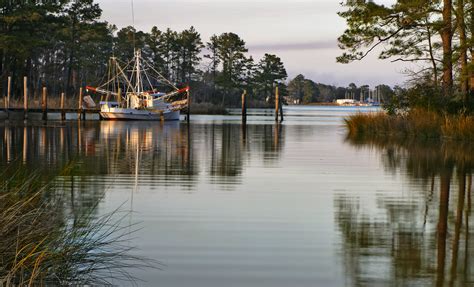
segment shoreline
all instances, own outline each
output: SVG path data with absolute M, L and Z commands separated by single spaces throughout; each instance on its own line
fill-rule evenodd
M 388 139 L 432 140 L 443 141 L 448 141 L 452 140 L 470 142 L 474 141 L 474 116 L 466 115 L 442 115 L 435 112 L 417 109 L 402 115 L 390 115 L 382 111 L 377 113 L 352 115 L 345 119 L 345 124 L 348 131 L 348 136 L 355 137 L 382 137 Z

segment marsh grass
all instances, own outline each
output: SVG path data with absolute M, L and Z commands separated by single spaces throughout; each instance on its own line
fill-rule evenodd
M 448 139 L 464 141 L 470 141 L 474 140 L 474 116 L 466 115 L 448 115 L 420 109 L 415 109 L 406 113 L 397 115 L 390 115 L 383 112 L 362 114 L 362 113 L 351 116 L 345 120 L 346 126 L 350 135 L 372 135 L 403 138 L 432 139 Z
M 129 215 L 118 210 L 97 218 L 93 211 L 96 206 L 79 215 L 70 214 L 66 210 L 64 197 L 54 192 L 52 180 L 45 180 L 39 174 L 32 175 L 19 169 L 12 174 L 5 172 L 1 175 L 0 190 L 0 286 L 75 285 L 109 285 L 113 282 L 128 281 L 133 283 L 137 280 L 128 271 L 134 268 L 156 268 L 160 266 L 157 262 L 132 255 L 133 249 L 128 243 L 137 226 L 124 224 L 124 219 Z

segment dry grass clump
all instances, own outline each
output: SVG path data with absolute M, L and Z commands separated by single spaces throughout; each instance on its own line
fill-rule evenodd
M 444 115 L 434 112 L 418 109 L 414 109 L 404 114 L 396 115 L 389 115 L 383 112 L 364 114 L 360 113 L 349 117 L 346 121 L 346 125 L 350 135 L 382 135 L 392 137 L 404 137 L 428 139 L 446 139 L 465 140 L 467 141 L 474 140 L 474 117 L 467 115 Z
M 123 226 L 122 221 L 123 217 L 117 218 L 117 211 L 96 219 L 91 210 L 80 215 L 67 213 L 65 200 L 53 191 L 51 183 L 36 175 L 32 175 L 20 170 L 12 175 L 0 175 L 0 286 L 87 285 L 109 285 L 111 280 L 124 280 L 131 281 L 135 279 L 127 270 L 131 268 L 154 267 L 153 262 L 130 255 L 131 248 L 127 240 L 130 234 L 130 226 Z
M 463 140 L 470 141 L 474 140 L 474 117 L 472 116 L 458 115 L 460 116 L 456 116 L 446 117 L 444 122 L 442 126 L 442 132 L 445 137 L 450 138 L 456 140 Z

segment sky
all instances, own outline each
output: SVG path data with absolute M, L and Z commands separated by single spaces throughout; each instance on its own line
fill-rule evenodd
M 266 53 L 277 54 L 284 63 L 290 78 L 300 74 L 317 82 L 341 86 L 346 86 L 353 81 L 358 85 L 367 84 L 374 86 L 382 83 L 391 85 L 402 84 L 405 80 L 405 66 L 401 63 L 392 63 L 386 60 L 378 60 L 375 54 L 362 61 L 349 64 L 336 64 L 336 57 L 343 52 L 337 47 L 337 37 L 342 34 L 345 28 L 345 21 L 336 14 L 342 9 L 340 5 L 341 0 L 260 0 L 248 1 L 226 0 L 133 0 L 136 29 L 150 31 L 152 26 L 156 26 L 162 31 L 168 27 L 179 32 L 193 25 L 206 43 L 213 34 L 218 35 L 225 32 L 234 32 L 244 39 L 251 55 L 257 61 Z M 103 10 L 103 19 L 120 27 L 133 25 L 131 6 L 132 0 L 96 0 Z M 377 3 L 389 4 L 394 0 L 376 0 Z

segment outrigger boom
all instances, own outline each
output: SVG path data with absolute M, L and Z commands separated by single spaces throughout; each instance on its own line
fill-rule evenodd
M 108 95 L 119 96 L 119 94 L 115 92 L 108 91 L 103 89 L 97 88 L 90 86 L 86 86 L 86 91 L 90 91 L 95 92 L 101 94 Z
M 90 86 L 86 86 L 86 91 L 90 91 L 106 95 L 118 96 L 120 95 L 116 92 L 114 92 L 108 91 L 103 89 Z M 183 88 L 163 95 L 157 98 L 163 99 L 167 98 L 183 93 L 188 93 L 190 89 L 189 86 L 184 88 Z M 150 91 L 149 94 L 153 94 L 155 93 Z

